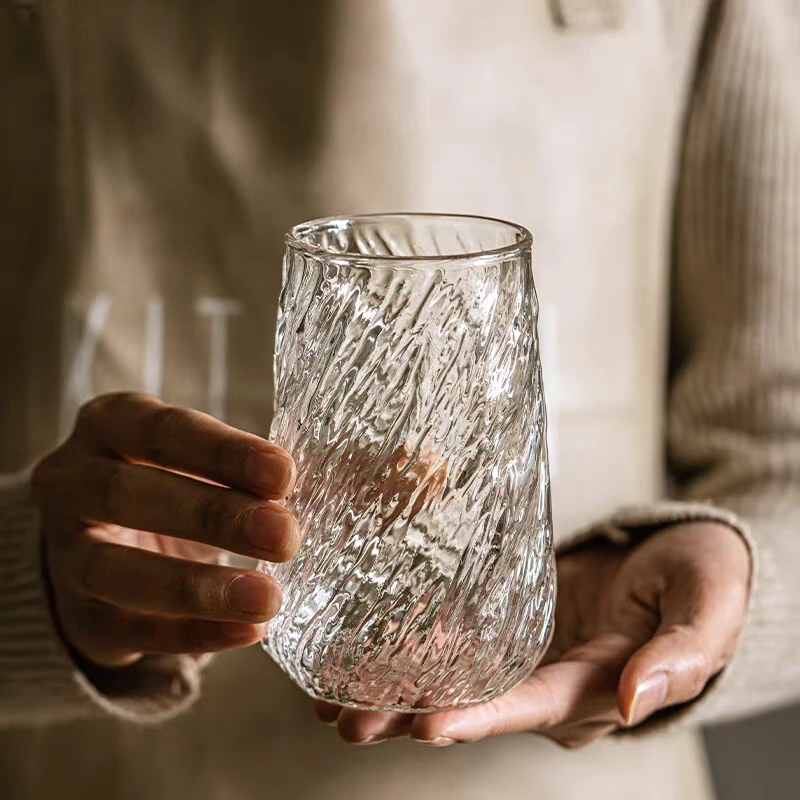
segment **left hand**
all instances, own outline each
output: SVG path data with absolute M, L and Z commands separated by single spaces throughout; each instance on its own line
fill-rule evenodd
M 341 737 L 352 743 L 371 744 L 406 734 L 423 743 L 440 746 L 521 732 L 540 733 L 568 748 L 580 747 L 620 727 L 637 725 L 660 709 L 693 700 L 730 660 L 745 618 L 751 565 L 747 546 L 735 531 L 718 523 L 687 523 L 667 527 L 630 548 L 596 541 L 558 558 L 558 596 L 554 639 L 543 664 L 513 690 L 488 703 L 458 710 L 417 715 L 344 709 L 330 703 L 316 702 L 316 712 L 321 721 L 337 724 Z

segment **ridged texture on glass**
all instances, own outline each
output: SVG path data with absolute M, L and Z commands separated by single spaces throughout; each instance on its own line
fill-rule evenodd
M 543 400 L 536 333 L 536 306 L 529 252 L 508 261 L 449 265 L 446 260 L 418 266 L 360 265 L 288 248 L 275 354 L 277 403 L 272 438 L 295 455 L 300 478 L 288 504 L 300 519 L 305 543 L 291 564 L 263 565 L 283 585 L 284 607 L 270 625 L 264 648 L 302 688 L 318 698 L 369 708 L 434 710 L 486 701 L 524 679 L 540 658 L 549 638 L 555 593 Z M 370 253 L 393 238 L 384 231 L 355 244 Z M 459 239 L 462 248 L 480 244 Z

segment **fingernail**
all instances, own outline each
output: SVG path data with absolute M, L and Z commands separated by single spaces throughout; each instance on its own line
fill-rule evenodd
M 388 737 L 376 735 L 377 736 L 372 736 L 354 743 L 358 746 L 367 746 L 379 744 L 388 741 Z
M 249 541 L 254 547 L 271 555 L 273 559 L 283 560 L 294 554 L 298 547 L 300 535 L 297 520 L 289 512 L 272 508 L 259 507 L 252 511 L 248 520 L 246 533 Z
M 667 675 L 663 672 L 658 672 L 637 685 L 627 721 L 628 725 L 638 725 L 652 714 L 663 706 L 667 698 L 669 686 Z
M 458 743 L 454 739 L 446 737 L 438 737 L 431 740 L 424 740 L 416 739 L 417 742 L 424 745 L 432 747 L 447 747 Z
M 268 614 L 274 617 L 273 587 L 269 581 L 256 575 L 240 575 L 233 579 L 227 587 L 225 594 L 226 601 L 232 610 L 242 613 L 263 616 Z
M 257 450 L 250 455 L 246 470 L 246 475 L 249 482 L 260 491 L 269 496 L 282 497 L 289 493 L 294 486 L 296 475 L 296 467 L 292 458 L 286 454 L 279 452 Z

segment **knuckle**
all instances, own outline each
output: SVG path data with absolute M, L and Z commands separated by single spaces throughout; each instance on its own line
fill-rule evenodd
M 80 407 L 77 414 L 73 435 L 91 439 L 96 428 L 105 421 L 127 413 L 131 407 L 139 404 L 146 400 L 148 396 L 135 392 L 113 392 L 99 395 L 89 400 Z
M 114 521 L 127 506 L 127 486 L 126 475 L 123 463 L 109 460 L 103 463 L 96 471 L 96 476 L 93 489 L 96 504 L 103 521 Z
M 107 400 L 105 397 L 97 397 L 83 404 L 78 411 L 75 426 L 75 432 L 77 434 L 90 432 L 102 414 Z
M 120 407 L 127 407 L 133 405 L 138 405 L 155 401 L 155 398 L 143 392 L 131 391 L 122 391 L 104 396 L 108 399 L 120 405 Z
M 175 406 L 161 405 L 151 411 L 146 422 L 143 427 L 143 439 L 142 448 L 146 459 L 154 463 L 158 463 L 164 459 L 165 449 L 165 443 L 173 440 L 185 423 L 187 411 Z
M 211 463 L 217 466 L 218 472 L 223 475 L 230 476 L 236 476 L 239 478 L 244 475 L 246 454 L 242 454 L 241 449 L 233 446 L 227 437 L 215 437 L 211 444 L 210 451 Z
M 78 591 L 85 596 L 96 597 L 101 597 L 109 572 L 109 552 L 108 547 L 101 544 L 93 544 L 89 545 L 83 545 L 75 548 L 79 553 L 77 557 L 78 567 L 77 581 L 76 582 Z
M 213 593 L 207 579 L 194 570 L 187 570 L 178 576 L 175 587 L 175 601 L 178 607 L 185 612 L 200 612 L 210 610 L 214 604 L 212 600 Z
M 224 490 L 213 490 L 205 493 L 204 497 L 197 504 L 194 523 L 206 542 L 214 544 L 222 542 L 231 538 L 231 531 L 240 529 L 242 525 L 242 513 L 236 510 L 233 505 L 225 495 Z
M 85 433 L 89 432 L 103 419 L 113 412 L 115 404 L 119 401 L 120 394 L 104 394 L 95 397 L 83 404 L 79 409 L 77 415 L 75 429 L 75 433 Z
M 30 486 L 34 499 L 44 506 L 48 505 L 48 501 L 54 505 L 58 504 L 62 507 L 73 505 L 70 501 L 74 499 L 74 493 L 69 489 L 74 482 L 74 476 L 81 461 L 81 455 L 70 443 L 65 443 L 44 457 L 34 466 L 30 478 Z

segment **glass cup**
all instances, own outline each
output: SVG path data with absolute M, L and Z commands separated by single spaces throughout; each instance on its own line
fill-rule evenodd
M 297 226 L 287 234 L 275 356 L 276 406 L 271 438 L 295 456 L 299 479 L 286 504 L 299 518 L 304 541 L 297 557 L 288 564 L 262 564 L 283 586 L 283 608 L 270 624 L 262 646 L 310 696 L 353 707 L 422 713 L 488 701 L 529 675 L 546 650 L 552 626 L 555 587 L 544 405 L 536 328 L 537 304 L 532 276 L 530 232 L 515 224 L 487 218 L 430 214 L 387 214 L 319 220 Z

